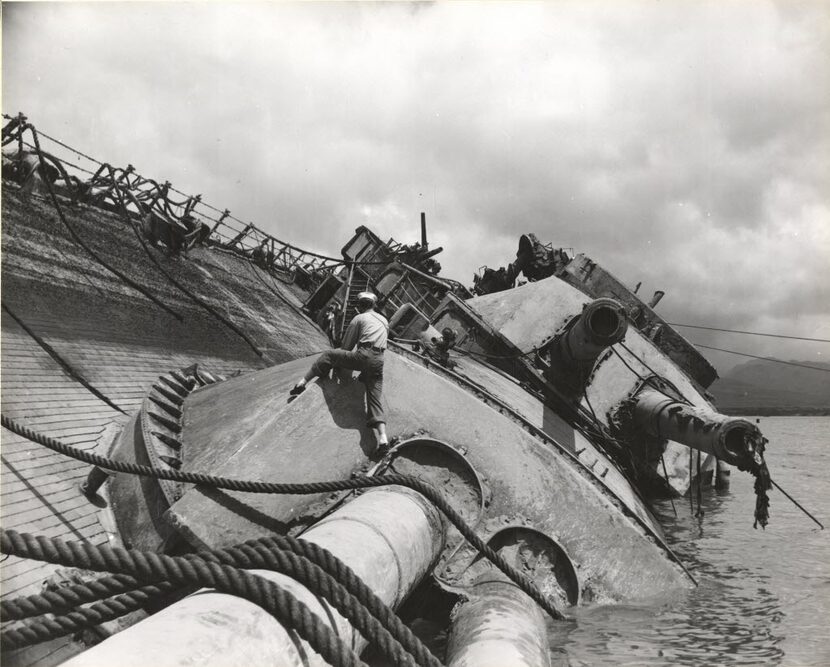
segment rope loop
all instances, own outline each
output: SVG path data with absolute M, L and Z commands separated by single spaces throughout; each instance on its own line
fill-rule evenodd
M 0 534 L 0 551 L 19 557 L 90 570 L 133 575 L 140 581 L 166 580 L 178 585 L 208 587 L 247 599 L 269 612 L 285 627 L 295 630 L 317 652 L 328 662 L 337 667 L 360 667 L 365 665 L 336 635 L 331 629 L 309 610 L 307 606 L 273 582 L 231 566 L 200 559 L 190 559 L 134 550 L 126 550 L 106 545 L 99 546 L 2 530 Z
M 407 652 L 420 667 L 441 667 L 441 663 L 406 626 L 390 608 L 345 564 L 325 549 L 311 542 L 285 536 L 255 539 L 226 549 L 200 552 L 185 557 L 220 562 L 242 568 L 260 568 L 278 571 L 294 578 L 312 591 L 325 597 L 369 640 L 379 646 L 382 653 L 396 664 L 408 664 Z M 117 574 L 82 583 L 68 584 L 57 589 L 26 597 L 0 601 L 0 620 L 4 622 L 36 617 L 24 626 L 4 630 L 3 643 L 15 648 L 45 641 L 120 617 L 151 602 L 171 596 L 188 594 L 193 588 L 180 588 L 166 580 L 142 586 L 136 578 L 128 575 Z M 60 613 L 64 615 L 48 618 L 41 615 Z M 94 603 L 87 607 L 80 606 L 90 602 Z
M 0 424 L 11 431 L 57 452 L 108 470 L 142 476 L 194 484 L 235 491 L 297 495 L 315 494 L 394 485 L 405 486 L 418 492 L 435 505 L 481 555 L 488 559 L 554 619 L 563 621 L 565 617 L 528 577 L 509 564 L 506 559 L 487 545 L 461 516 L 435 488 L 412 476 L 395 474 L 376 477 L 362 477 L 344 480 L 304 483 L 281 483 L 241 480 L 174 469 L 157 469 L 132 463 L 113 460 L 93 453 L 80 450 L 23 426 L 3 413 L 0 417 Z

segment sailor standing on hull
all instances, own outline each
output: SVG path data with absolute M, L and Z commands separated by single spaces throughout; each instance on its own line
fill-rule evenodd
M 388 446 L 385 418 L 381 401 L 382 397 L 384 354 L 387 346 L 388 322 L 384 316 L 374 310 L 376 296 L 370 292 L 360 292 L 357 299 L 358 314 L 351 320 L 339 349 L 328 350 L 320 355 L 305 375 L 290 391 L 291 395 L 297 395 L 304 392 L 307 382 L 314 378 L 327 375 L 332 368 L 342 368 L 361 371 L 360 379 L 365 384 L 367 412 L 367 424 L 374 432 L 377 444 L 376 453 L 382 453 Z

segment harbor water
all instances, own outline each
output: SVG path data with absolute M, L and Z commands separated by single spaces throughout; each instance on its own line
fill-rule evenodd
M 702 497 L 703 518 L 697 518 L 688 498 L 675 500 L 676 519 L 670 501 L 660 501 L 655 509 L 662 517 L 670 544 L 699 583 L 698 587 L 671 597 L 639 605 L 609 605 L 577 610 L 577 623 L 551 624 L 550 634 L 553 651 L 565 650 L 573 667 L 672 666 L 755 665 L 793 667 L 825 667 L 830 665 L 830 417 L 769 417 L 760 419 L 760 426 L 770 442 L 766 455 L 772 478 L 829 528 L 823 531 L 774 488 L 770 493 L 770 523 L 765 530 L 753 529 L 754 494 L 752 477 L 733 469 L 729 491 L 705 490 Z

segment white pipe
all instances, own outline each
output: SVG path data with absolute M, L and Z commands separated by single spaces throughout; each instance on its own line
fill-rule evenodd
M 468 600 L 461 604 L 454 615 L 447 651 L 447 667 L 551 667 L 545 619 L 538 605 L 514 584 L 494 573 L 480 577 L 470 591 Z
M 261 607 L 242 598 L 212 590 L 202 590 L 172 605 L 65 662 L 63 667 L 100 667 L 107 664 L 125 667 L 249 667 L 253 665 L 271 665 L 275 667 L 301 667 L 326 665 L 323 659 Z M 387 605 L 397 606 L 430 569 L 443 547 L 444 529 L 440 514 L 419 494 L 401 487 L 386 487 L 366 492 L 310 528 L 301 538 L 326 548 L 348 565 Z M 334 630 L 343 642 L 359 653 L 366 643 L 346 620 L 293 579 L 270 571 L 253 570 L 258 574 L 276 583 L 294 595 Z

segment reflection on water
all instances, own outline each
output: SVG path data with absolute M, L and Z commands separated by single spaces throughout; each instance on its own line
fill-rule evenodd
M 698 581 L 700 586 L 643 604 L 590 607 L 577 610 L 575 623 L 550 624 L 551 647 L 565 651 L 574 667 L 634 665 L 669 667 L 673 665 L 781 665 L 785 667 L 823 667 L 830 664 L 830 552 L 827 531 L 820 531 L 779 493 L 771 492 L 771 521 L 766 531 L 753 529 L 754 496 L 751 477 L 734 470 L 729 492 L 706 491 L 703 497 L 704 516 L 698 520 L 687 499 L 675 501 L 678 515 L 675 519 L 670 501 L 657 502 L 655 511 L 661 518 L 669 542 Z M 824 471 L 830 471 L 830 418 L 765 418 L 760 425 L 771 442 L 768 458 L 773 478 L 827 523 L 830 518 L 830 488 Z

